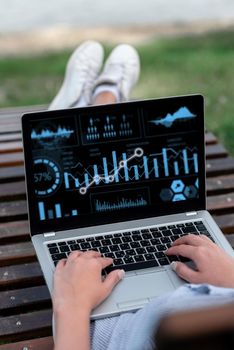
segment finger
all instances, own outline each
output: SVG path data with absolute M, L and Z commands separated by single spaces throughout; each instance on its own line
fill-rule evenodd
M 65 259 L 63 259 L 59 261 L 57 265 L 55 270 L 57 271 L 64 267 L 66 265 L 66 261 L 68 260 Z
M 168 255 L 180 255 L 184 257 L 186 257 L 192 260 L 194 260 L 194 259 L 196 255 L 197 247 L 192 246 L 185 244 L 180 244 L 182 245 L 173 246 L 168 249 L 165 253 Z
M 103 269 L 112 264 L 113 263 L 113 259 L 111 258 L 107 258 L 101 257 L 97 259 L 100 261 L 102 268 Z
M 173 262 L 171 265 L 171 266 L 174 272 L 175 271 L 178 276 L 187 281 L 191 283 L 196 283 L 197 279 L 198 273 L 199 272 L 195 271 L 189 267 L 185 264 L 181 262 Z
M 76 260 L 77 258 L 83 254 L 84 253 L 78 250 L 75 251 L 71 252 L 68 257 L 67 261 L 70 262 Z
M 90 251 L 83 252 L 83 257 L 86 258 L 97 258 L 101 257 L 101 253 L 99 252 L 90 250 Z
M 171 246 L 176 246 L 182 244 L 187 244 L 193 246 L 198 246 L 202 244 L 203 240 L 201 237 L 193 234 L 189 234 L 184 236 L 183 236 L 179 238 L 171 244 L 173 245 Z
M 123 279 L 125 275 L 125 271 L 123 270 L 118 269 L 113 271 L 108 274 L 103 283 L 103 284 L 105 288 L 106 292 L 105 296 L 107 297 L 111 292 L 116 285 L 117 285 L 119 281 Z

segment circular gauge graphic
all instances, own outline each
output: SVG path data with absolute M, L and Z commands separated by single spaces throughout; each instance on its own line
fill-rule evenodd
M 59 187 L 61 183 L 61 172 L 58 166 L 55 162 L 45 158 L 39 158 L 34 160 L 34 181 L 35 191 L 36 195 L 41 196 L 48 196 L 54 193 Z

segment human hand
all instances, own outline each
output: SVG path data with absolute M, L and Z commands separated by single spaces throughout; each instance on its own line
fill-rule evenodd
M 185 264 L 178 261 L 172 263 L 172 267 L 178 276 L 191 283 L 209 283 L 218 286 L 234 288 L 234 258 L 229 255 L 221 248 L 204 235 L 198 236 L 191 234 L 178 238 L 166 252 L 167 255 L 179 255 L 191 259 L 195 264 L 197 270 L 194 270 Z
M 52 299 L 54 311 L 67 310 L 72 312 L 76 309 L 84 309 L 89 312 L 103 301 L 111 292 L 114 287 L 124 276 L 124 270 L 115 270 L 108 274 L 104 280 L 100 272 L 114 261 L 110 258 L 103 258 L 100 253 L 92 251 L 83 252 L 77 251 L 73 251 L 69 256 L 67 260 L 61 260 L 57 266 L 54 275 L 54 287 Z

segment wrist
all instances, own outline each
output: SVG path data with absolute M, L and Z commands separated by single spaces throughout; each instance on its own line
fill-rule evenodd
M 57 302 L 53 303 L 53 311 L 55 316 L 60 317 L 66 317 L 67 315 L 71 315 L 90 316 L 91 310 L 89 306 L 83 304 L 83 305 L 72 303 L 74 304 L 62 303 L 55 303 Z

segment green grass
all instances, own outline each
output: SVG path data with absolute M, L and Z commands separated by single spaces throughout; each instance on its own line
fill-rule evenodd
M 234 30 L 169 39 L 159 39 L 137 46 L 141 57 L 142 69 L 140 81 L 133 93 L 133 97 L 147 98 L 200 92 L 206 97 L 206 127 L 217 135 L 234 156 L 234 35 Z M 49 103 L 57 91 L 62 81 L 66 62 L 71 52 L 65 52 L 46 54 L 36 57 L 14 58 L 0 59 L 0 107 L 26 105 Z M 107 47 L 107 53 L 112 49 Z

